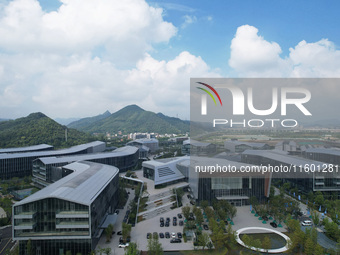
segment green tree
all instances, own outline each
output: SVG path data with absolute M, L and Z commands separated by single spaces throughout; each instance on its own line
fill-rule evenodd
M 129 244 L 129 245 L 125 252 L 125 255 L 139 255 L 139 251 L 136 243 L 132 242 L 130 243 Z
M 188 219 L 190 214 L 190 207 L 188 206 L 184 206 L 183 208 L 182 206 L 182 210 L 183 216 L 187 219 Z
M 267 254 L 268 254 L 268 251 L 271 247 L 271 241 L 269 237 L 267 236 L 266 235 L 262 243 L 262 248 L 265 249 Z
M 320 222 L 319 214 L 318 213 L 314 211 L 312 214 L 312 220 L 315 226 L 318 226 Z
M 127 224 L 123 222 L 122 225 L 122 235 L 124 242 L 125 242 L 128 236 L 130 236 L 131 229 L 131 225 L 129 224 Z
M 203 209 L 204 211 L 206 207 L 207 208 L 209 206 L 209 202 L 206 200 L 202 200 L 200 203 L 200 204 Z
M 31 239 L 29 239 L 26 245 L 26 249 L 27 255 L 33 255 L 33 250 L 32 243 Z
M 202 250 L 206 249 L 204 248 L 207 247 L 209 242 L 210 242 L 210 238 L 208 233 L 204 232 L 202 234 L 198 236 L 198 242 L 199 246 L 202 246 Z
M 72 255 L 72 253 L 69 249 L 67 252 L 66 250 L 66 255 Z
M 159 238 L 150 238 L 148 241 L 147 250 L 148 248 L 148 255 L 162 255 L 163 253 L 163 249 L 161 244 L 158 239 Z
M 312 240 L 310 239 L 312 238 L 307 238 L 305 244 L 305 253 L 308 255 L 313 255 L 314 253 L 314 244 Z

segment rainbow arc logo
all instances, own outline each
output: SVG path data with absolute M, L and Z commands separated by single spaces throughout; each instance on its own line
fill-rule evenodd
M 216 90 L 211 86 L 205 83 L 199 82 L 197 82 L 197 83 L 202 85 L 206 87 L 212 91 L 217 97 L 219 101 L 221 106 L 222 106 L 222 102 L 220 97 Z M 208 90 L 204 88 L 198 87 L 196 88 L 202 90 L 205 92 L 212 98 L 215 104 L 216 106 L 217 104 L 217 103 L 212 93 Z

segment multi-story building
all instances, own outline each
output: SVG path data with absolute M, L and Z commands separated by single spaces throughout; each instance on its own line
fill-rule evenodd
M 242 162 L 258 165 L 276 167 L 277 171 L 273 174 L 273 178 L 277 178 L 282 180 L 285 182 L 289 182 L 294 186 L 298 188 L 301 193 L 307 194 L 311 191 L 321 191 L 325 193 L 332 192 L 337 192 L 340 197 L 340 182 L 339 173 L 333 170 L 331 166 L 327 163 L 290 155 L 286 152 L 282 151 L 269 150 L 265 151 L 261 150 L 247 150 L 241 154 L 241 158 Z M 288 172 L 280 170 L 285 168 Z
M 270 146 L 268 144 L 264 143 L 246 142 L 244 142 L 236 140 L 228 140 L 224 142 L 224 147 L 227 151 L 239 153 L 249 149 L 252 149 L 257 150 L 255 149 L 262 150 L 266 150 L 270 149 Z
M 106 147 L 105 143 L 100 141 L 96 141 L 90 143 L 74 146 L 70 148 L 66 149 L 58 150 L 38 151 L 15 153 L 8 154 L 4 153 L 0 154 L 0 179 L 10 179 L 14 177 L 22 177 L 32 175 L 33 161 L 38 158 L 56 156 L 61 156 L 82 154 L 95 153 L 104 151 Z
M 147 139 L 149 138 L 141 138 L 143 139 L 138 139 L 128 142 L 127 145 L 134 146 L 141 148 L 143 146 L 145 146 L 149 148 L 151 153 L 152 153 L 156 152 L 159 148 L 159 141 L 157 139 L 153 138 Z
M 269 196 L 271 181 L 271 173 L 261 173 L 261 167 L 254 165 L 217 158 L 190 157 L 190 170 L 187 171 L 189 184 L 193 194 L 197 201 L 207 200 L 211 203 L 214 199 L 221 200 L 226 200 L 232 204 L 238 206 L 246 205 L 250 203 L 250 198 L 254 196 L 260 201 L 264 201 Z M 227 171 L 222 171 L 218 172 L 218 166 L 225 169 L 230 169 Z M 209 169 L 213 168 L 217 171 L 215 172 L 204 171 Z M 245 169 L 252 170 L 248 172 L 241 172 Z
M 61 167 L 73 162 L 78 161 L 89 161 L 114 166 L 118 168 L 120 172 L 124 172 L 132 169 L 138 164 L 139 152 L 139 148 L 132 146 L 126 146 L 124 147 L 118 148 L 111 152 L 96 153 L 90 154 L 77 155 L 60 157 L 47 157 L 39 158 L 33 161 L 33 181 L 37 187 L 45 187 L 54 182 L 64 177 L 70 173 Z
M 118 199 L 119 170 L 115 167 L 107 165 L 84 161 L 79 161 L 62 167 L 68 171 L 72 171 L 72 173 L 56 182 L 13 205 L 12 230 L 13 240 L 19 241 L 19 255 L 27 255 L 27 244 L 30 239 L 33 254 L 40 255 L 58 255 L 65 254 L 69 251 L 73 254 L 80 253 L 86 255 L 95 248 L 101 235 L 106 217 L 113 212 L 117 205 Z
M 190 139 L 186 140 L 184 140 L 183 143 L 181 150 L 181 153 L 185 155 L 189 155 L 206 156 L 212 153 L 215 153 L 216 151 L 216 145 L 209 143 L 201 142 Z
M 260 167 L 243 163 L 229 161 L 224 159 L 201 157 L 186 156 L 182 157 L 168 159 L 148 161 L 143 162 L 143 176 L 154 181 L 155 187 L 162 185 L 169 185 L 181 182 L 185 182 L 189 184 L 193 196 L 196 201 L 208 200 L 210 204 L 215 199 L 226 200 L 235 205 L 244 205 L 249 204 L 251 196 L 255 196 L 260 202 L 269 196 L 271 177 L 269 173 L 264 174 L 260 171 Z M 234 172 L 207 173 L 205 170 L 217 165 L 222 166 L 232 166 Z M 250 173 L 236 173 L 243 167 L 252 168 L 254 171 Z

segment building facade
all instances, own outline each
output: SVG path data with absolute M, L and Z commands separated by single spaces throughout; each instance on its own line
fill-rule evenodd
M 157 139 L 153 138 L 147 139 L 149 138 L 141 138 L 143 139 L 138 139 L 128 142 L 127 145 L 134 146 L 141 148 L 143 146 L 145 146 L 149 148 L 151 153 L 153 153 L 159 150 L 159 141 Z
M 288 182 L 299 189 L 299 192 L 307 195 L 311 191 L 319 191 L 324 192 L 324 194 L 335 192 L 340 196 L 340 181 L 339 174 L 335 171 L 331 171 L 332 167 L 327 163 L 290 155 L 282 151 L 272 151 L 248 150 L 242 153 L 241 158 L 242 162 L 258 165 L 277 167 L 277 169 L 281 169 L 284 167 L 291 170 L 287 172 L 279 171 L 273 173 L 273 178 L 280 179 L 284 182 Z
M 27 255 L 27 244 L 30 239 L 33 254 L 40 255 L 56 255 L 65 254 L 69 251 L 73 254 L 89 254 L 96 246 L 103 230 L 102 225 L 108 215 L 113 212 L 118 203 L 119 170 L 115 167 L 86 161 L 78 161 L 63 167 L 69 171 L 73 171 L 69 175 L 13 205 L 13 215 L 12 230 L 13 240 L 19 241 L 19 255 Z
M 104 151 L 106 147 L 105 142 L 96 141 L 90 143 L 74 146 L 70 148 L 66 149 L 59 150 L 37 151 L 30 152 L 10 153 L 12 154 L 4 153 L 0 154 L 0 179 L 10 179 L 14 177 L 19 177 L 19 178 L 27 176 L 32 175 L 33 161 L 38 158 L 56 156 L 62 156 L 82 154 L 96 153 Z
M 64 166 L 72 162 L 79 161 L 89 161 L 114 166 L 118 168 L 120 172 L 125 172 L 128 170 L 134 169 L 138 163 L 139 154 L 139 150 L 137 147 L 129 146 L 125 146 L 117 149 L 111 152 L 107 152 L 90 154 L 79 155 L 59 157 L 47 157 L 39 158 L 33 161 L 33 181 L 37 187 L 45 187 L 52 183 L 57 181 L 62 178 L 68 175 L 70 172 L 62 168 Z

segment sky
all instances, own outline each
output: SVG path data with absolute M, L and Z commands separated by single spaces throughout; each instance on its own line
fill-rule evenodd
M 136 104 L 146 110 L 186 119 L 190 118 L 190 78 L 209 77 L 255 77 L 332 78 L 340 76 L 340 20 L 338 16 L 340 1 L 264 0 L 226 0 L 204 1 L 191 0 L 157 1 L 131 0 L 40 0 L 0 0 L 0 118 L 16 118 L 26 116 L 33 112 L 42 112 L 52 118 L 65 118 L 94 116 L 109 111 L 114 112 L 129 104 Z

